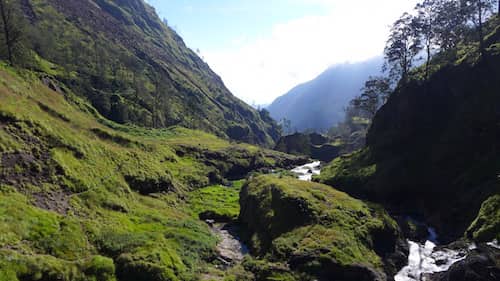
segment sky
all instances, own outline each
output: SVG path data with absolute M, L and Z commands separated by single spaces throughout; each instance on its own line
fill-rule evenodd
M 249 104 L 258 105 L 268 104 L 297 85 L 312 79 L 331 66 L 348 62 L 360 62 L 382 54 L 390 26 L 403 12 L 412 10 L 418 0 L 229 0 L 147 0 L 162 18 L 181 35 L 186 43 L 191 49 L 200 51 L 200 55 L 221 78 L 232 93 Z

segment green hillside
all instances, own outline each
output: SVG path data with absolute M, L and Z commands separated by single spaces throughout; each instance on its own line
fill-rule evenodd
M 304 159 L 245 145 L 234 144 L 205 133 L 177 127 L 160 130 L 118 125 L 105 119 L 90 105 L 75 95 L 67 88 L 44 77 L 45 83 L 62 90 L 58 92 L 49 89 L 34 72 L 17 70 L 2 66 L 0 74 L 0 280 L 131 280 L 193 280 L 215 254 L 214 250 L 217 239 L 203 222 L 189 212 L 184 199 L 190 190 L 211 184 L 222 183 L 231 178 L 243 177 L 250 171 L 280 167 L 288 167 L 303 163 Z

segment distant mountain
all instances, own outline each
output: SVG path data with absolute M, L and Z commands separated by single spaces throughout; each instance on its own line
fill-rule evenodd
M 291 121 L 291 129 L 295 131 L 304 131 L 311 129 L 318 131 L 324 131 L 344 119 L 344 109 L 352 98 L 358 94 L 364 83 L 370 75 L 375 75 L 379 74 L 383 62 L 381 57 L 377 57 L 363 62 L 350 64 L 343 64 L 334 66 L 328 69 L 313 80 L 297 86 L 284 95 L 278 98 L 267 108 L 274 119 L 278 121 L 285 118 Z

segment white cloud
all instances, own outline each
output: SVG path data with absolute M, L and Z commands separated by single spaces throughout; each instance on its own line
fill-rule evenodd
M 325 16 L 308 16 L 274 26 L 271 33 L 252 42 L 240 38 L 245 38 L 244 34 L 239 38 L 233 40 L 241 44 L 235 44 L 219 50 L 209 50 L 204 53 L 206 60 L 223 79 L 230 90 L 237 96 L 249 103 L 267 104 L 299 83 L 312 79 L 328 67 L 337 63 L 362 61 L 381 54 L 388 34 L 389 27 L 403 12 L 412 9 L 417 0 L 329 0 L 312 0 L 316 3 L 321 3 L 327 12 Z

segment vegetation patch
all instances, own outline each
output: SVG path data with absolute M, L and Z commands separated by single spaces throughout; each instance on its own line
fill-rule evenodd
M 500 242 L 500 195 L 495 195 L 485 201 L 482 205 L 478 215 L 466 232 L 467 237 L 479 242 L 489 242 L 495 239 Z
M 194 216 L 204 220 L 207 219 L 212 219 L 223 222 L 228 222 L 237 219 L 240 211 L 239 198 L 239 194 L 244 181 L 244 180 L 232 182 L 226 186 L 227 185 L 215 185 L 199 189 L 190 193 L 188 197 L 189 209 L 193 214 Z

